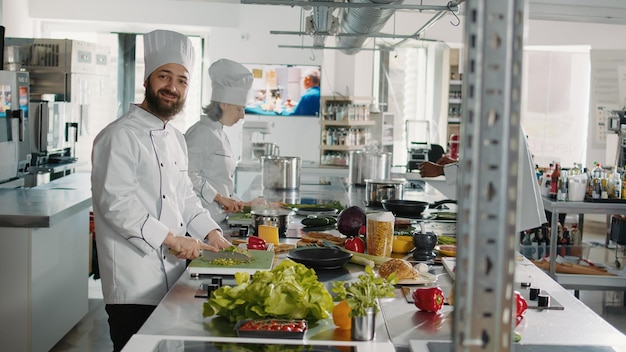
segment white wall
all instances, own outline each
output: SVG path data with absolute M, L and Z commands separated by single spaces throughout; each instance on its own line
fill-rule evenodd
M 142 32 L 158 28 L 166 28 L 203 36 L 206 40 L 206 61 L 213 61 L 221 57 L 225 57 L 244 62 L 306 64 L 322 65 L 322 95 L 335 93 L 362 96 L 375 95 L 372 91 L 372 64 L 374 55 L 372 51 L 362 51 L 356 55 L 345 55 L 336 50 L 284 49 L 277 45 L 310 45 L 311 39 L 295 36 L 269 34 L 270 30 L 299 31 L 302 12 L 301 8 L 275 5 L 241 5 L 238 0 L 191 1 L 177 0 L 115 0 L 103 1 L 67 0 L 1 0 L 3 5 L 2 23 L 6 28 L 6 36 L 39 36 L 51 28 L 64 28 L 85 31 L 89 30 Z M 626 26 L 593 23 L 548 21 L 530 19 L 527 29 L 526 45 L 588 45 L 593 49 L 626 49 L 626 42 L 623 38 Z M 381 32 L 387 33 L 410 34 L 418 30 L 433 15 L 414 11 L 396 11 L 395 15 Z M 463 17 L 460 26 L 454 26 L 450 23 L 458 21 L 449 13 L 423 34 L 423 38 L 439 40 L 455 45 L 463 42 Z M 211 91 L 207 86 L 203 91 L 203 102 L 207 102 Z M 530 1 L 529 11 L 532 19 L 536 3 L 541 1 Z M 333 38 L 327 38 L 327 45 L 335 45 Z M 589 149 L 589 153 L 601 153 L 601 150 Z

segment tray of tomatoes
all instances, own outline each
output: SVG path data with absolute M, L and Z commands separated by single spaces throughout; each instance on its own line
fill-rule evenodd
M 303 319 L 266 319 L 262 320 L 241 320 L 236 323 L 235 328 L 239 337 L 264 338 L 302 339 L 307 329 L 307 322 Z

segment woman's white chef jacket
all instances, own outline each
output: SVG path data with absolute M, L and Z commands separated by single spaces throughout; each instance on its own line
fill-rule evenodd
M 192 187 L 187 168 L 187 151 L 183 135 L 170 124 L 164 125 L 160 119 L 135 105 L 131 105 L 129 112 L 103 129 L 95 139 L 92 155 L 92 190 L 97 249 L 105 304 L 134 304 L 157 305 L 184 271 L 186 261 L 168 253 L 168 247 L 162 244 L 169 230 L 178 236 L 190 235 L 201 240 L 211 231 L 220 228 L 202 206 Z
M 234 176 L 236 165 L 236 159 L 231 149 L 229 140 L 223 129 L 223 124 L 218 121 L 214 121 L 206 116 L 201 116 L 200 120 L 188 129 L 185 136 L 189 153 L 189 175 L 192 181 L 194 189 L 199 196 L 204 207 L 208 209 L 215 221 L 220 222 L 224 220 L 226 216 L 221 207 L 214 199 L 218 193 L 228 197 L 234 197 Z

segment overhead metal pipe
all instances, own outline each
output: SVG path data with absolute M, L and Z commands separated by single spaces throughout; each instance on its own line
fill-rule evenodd
M 395 13 L 395 9 L 383 9 L 370 7 L 344 8 L 340 25 L 340 33 L 364 35 L 362 36 L 337 36 L 337 46 L 349 48 L 341 51 L 349 56 L 358 53 L 367 39 L 367 35 L 378 33 L 384 26 L 391 16 Z M 351 4 L 401 4 L 404 0 L 352 0 Z

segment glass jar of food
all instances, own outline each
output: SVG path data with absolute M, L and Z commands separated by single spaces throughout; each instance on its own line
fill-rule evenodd
M 394 215 L 390 212 L 377 212 L 375 213 L 371 213 L 367 215 L 366 238 L 368 254 L 378 256 L 386 256 L 390 258 L 393 246 L 394 221 L 395 221 Z

